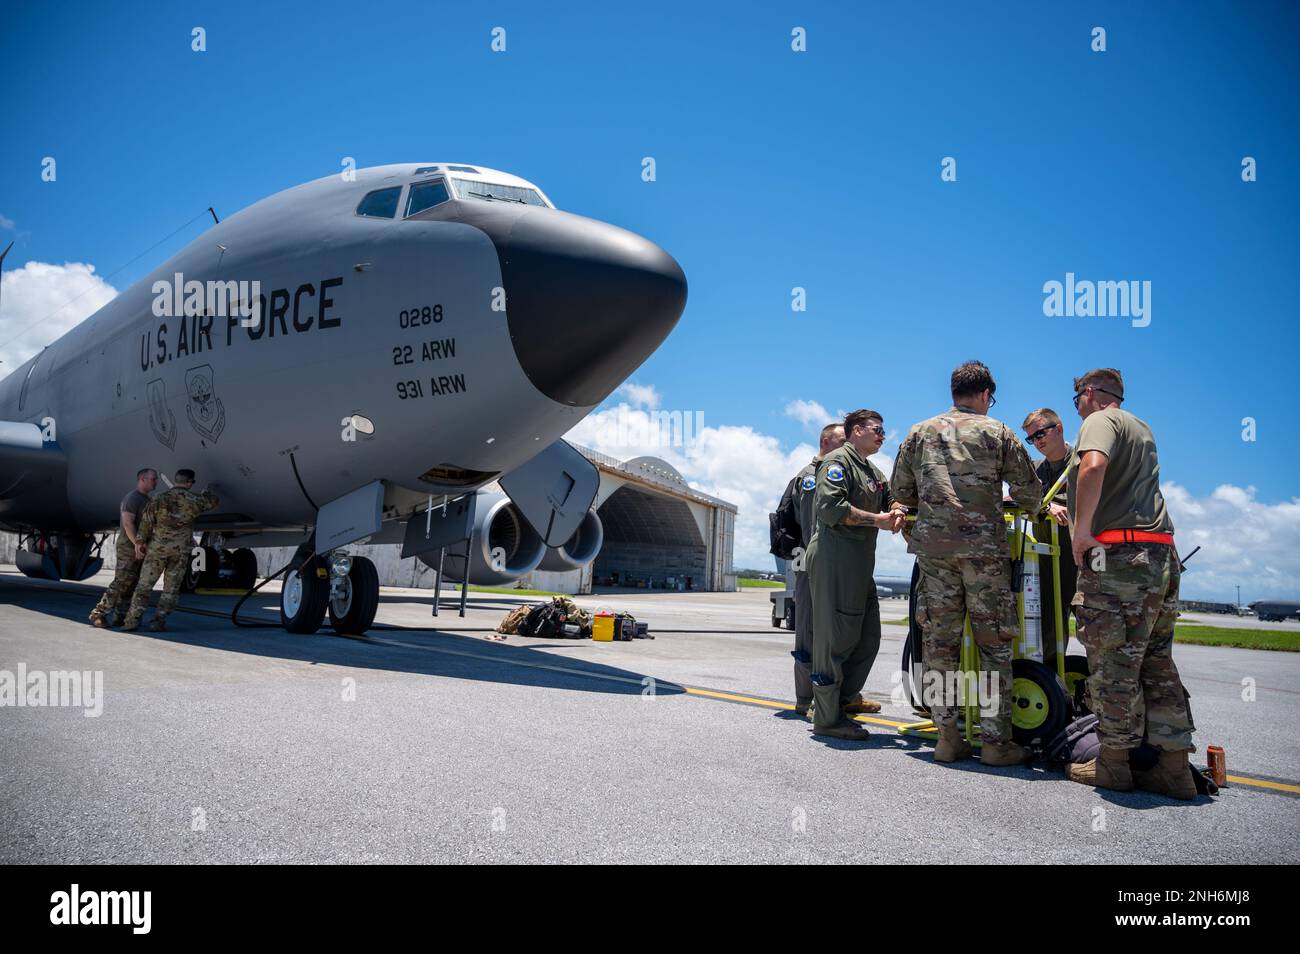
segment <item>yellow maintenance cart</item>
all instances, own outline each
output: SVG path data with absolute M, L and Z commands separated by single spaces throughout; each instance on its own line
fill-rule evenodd
M 1071 553 L 1063 552 L 1060 528 L 1049 516 L 1041 519 L 1009 505 L 1005 513 L 1012 564 L 1012 586 L 1016 596 L 1019 631 L 1013 646 L 1012 698 L 1011 711 L 1014 741 L 1022 745 L 1045 744 L 1055 737 L 1083 708 L 1084 684 L 1088 673 L 1086 655 L 1067 655 L 1070 594 L 1061 593 L 1061 561 L 1074 559 Z M 928 714 L 920 692 L 924 667 L 922 634 L 915 617 L 916 596 L 919 580 L 919 567 L 913 566 L 909 607 L 909 630 L 902 658 L 903 685 L 910 703 L 920 714 Z M 977 686 L 979 659 L 967 618 L 959 662 L 964 686 Z M 958 714 L 966 737 L 974 747 L 979 747 L 979 701 L 969 692 Z M 898 731 L 903 735 L 937 739 L 937 729 L 931 720 L 903 725 Z M 1045 496 L 1044 507 L 1052 500 L 1066 479 L 1068 468 Z

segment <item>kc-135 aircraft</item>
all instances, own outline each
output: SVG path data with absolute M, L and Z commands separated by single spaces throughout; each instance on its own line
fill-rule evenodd
M 629 377 L 672 331 L 685 307 L 687 284 L 679 264 L 654 242 L 613 225 L 559 210 L 538 186 L 515 176 L 473 164 L 392 164 L 320 179 L 277 193 L 226 219 L 0 381 L 0 526 L 20 532 L 19 569 L 33 577 L 80 580 L 100 570 L 101 534 L 117 524 L 119 501 L 144 465 L 166 473 L 189 466 L 221 496 L 220 506 L 196 524 L 209 556 L 250 586 L 258 574 L 250 545 L 298 544 L 281 596 L 281 620 L 291 632 L 315 632 L 328 614 L 336 630 L 363 633 L 373 621 L 379 595 L 375 567 L 342 551 L 349 542 L 403 542 L 403 555 L 429 561 L 441 544 L 468 536 L 472 545 L 447 558 L 449 577 L 487 583 L 515 578 L 543 563 L 556 568 L 589 562 L 599 547 L 600 523 L 591 507 L 599 481 L 595 467 L 560 438 Z

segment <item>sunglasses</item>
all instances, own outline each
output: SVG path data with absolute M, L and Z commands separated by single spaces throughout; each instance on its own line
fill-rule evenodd
M 1123 397 L 1108 390 L 1093 386 L 1088 386 L 1076 394 L 1073 399 L 1074 409 L 1078 410 L 1080 400 L 1086 394 L 1088 390 L 1093 390 L 1108 394 L 1116 398 L 1122 402 Z
M 1061 425 L 1053 424 L 1042 428 L 1027 436 L 1026 440 L 1031 443 L 1036 443 L 1054 429 Z

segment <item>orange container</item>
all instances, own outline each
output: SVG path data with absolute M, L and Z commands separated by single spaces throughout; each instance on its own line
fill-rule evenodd
M 1216 785 L 1221 786 L 1226 785 L 1226 759 L 1224 750 L 1220 746 L 1210 745 L 1207 749 L 1208 768 Z

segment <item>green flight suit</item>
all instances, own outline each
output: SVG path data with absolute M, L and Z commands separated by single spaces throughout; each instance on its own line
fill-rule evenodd
M 813 505 L 815 497 L 815 476 L 820 457 L 818 456 L 802 469 L 791 482 L 790 489 L 801 530 L 801 551 L 794 561 L 795 638 L 794 663 L 795 693 L 797 706 L 807 707 L 813 702 L 813 685 L 810 678 L 812 670 L 812 635 L 814 614 L 812 598 L 806 566 L 806 554 L 816 527 Z
M 873 577 L 878 529 L 872 525 L 848 526 L 843 521 L 852 506 L 871 513 L 887 511 L 893 501 L 886 477 L 849 443 L 827 454 L 817 468 L 814 504 L 817 530 L 809 545 L 805 563 L 811 586 L 813 609 L 813 675 L 815 707 L 814 726 L 824 729 L 844 719 L 843 705 L 855 698 L 863 687 L 879 649 L 881 637 L 879 602 Z

